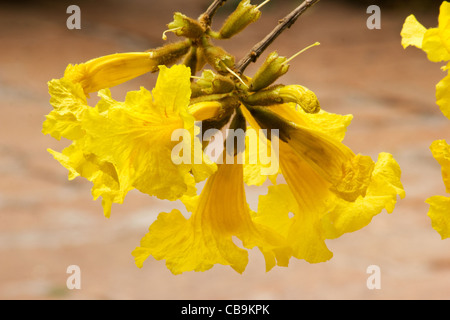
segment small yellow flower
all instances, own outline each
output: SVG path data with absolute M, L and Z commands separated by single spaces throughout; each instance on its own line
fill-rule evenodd
M 450 236 L 450 197 L 438 196 L 432 196 L 425 201 L 430 205 L 430 208 L 428 214 L 431 220 L 433 228 L 441 235 L 442 239 L 449 238 Z M 447 193 L 450 193 L 450 145 L 447 144 L 445 140 L 439 140 L 433 142 L 430 148 L 434 157 L 441 166 L 442 175 Z

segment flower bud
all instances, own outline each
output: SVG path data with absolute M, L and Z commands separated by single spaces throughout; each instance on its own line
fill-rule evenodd
M 296 103 L 307 113 L 316 113 L 320 111 L 320 104 L 317 97 L 314 92 L 303 86 L 299 85 L 288 85 L 280 88 L 279 93 L 280 96 L 283 100 L 283 102 L 292 102 Z
M 219 72 L 228 72 L 227 68 L 232 68 L 235 62 L 234 57 L 221 48 L 213 45 L 209 42 L 207 38 L 203 38 L 201 46 L 203 54 L 207 62 Z
M 306 113 L 316 113 L 320 111 L 320 105 L 315 93 L 301 85 L 280 85 L 264 90 L 259 91 L 244 98 L 244 102 L 249 105 L 267 106 L 270 105 L 286 103 L 295 103 L 301 106 Z
M 200 102 L 190 105 L 189 107 L 189 111 L 194 117 L 196 121 L 201 121 L 213 118 L 216 118 L 222 111 L 223 113 L 223 108 L 222 104 L 218 101 L 202 101 L 204 102 Z
M 261 14 L 257 6 L 250 4 L 250 0 L 242 0 L 239 4 L 235 11 L 230 15 L 224 23 L 217 35 L 218 38 L 223 39 L 227 39 L 242 31 L 246 27 L 250 24 L 258 20 Z
M 196 82 L 200 86 L 205 94 L 225 93 L 229 93 L 234 89 L 235 85 L 233 81 L 229 78 L 215 73 L 210 70 L 206 70 L 202 73 L 202 77 Z
M 197 72 L 198 68 L 199 61 L 198 60 L 197 47 L 193 46 L 194 47 L 191 47 L 189 51 L 186 55 L 184 59 L 183 64 L 190 68 L 191 69 L 191 73 L 193 76 Z
M 150 72 L 155 72 L 159 71 L 158 65 L 165 65 L 167 66 L 173 64 L 183 57 L 183 56 L 187 54 L 191 45 L 191 40 L 187 40 L 168 44 L 163 46 L 156 49 L 148 50 L 151 54 L 150 58 L 156 62 L 156 66 Z
M 153 70 L 157 67 L 158 61 L 152 58 L 152 52 L 132 52 L 130 53 L 119 53 L 96 58 L 80 64 L 73 65 L 69 64 L 65 70 L 64 77 L 75 83 L 80 83 L 85 93 L 86 94 L 100 90 L 100 89 L 112 87 L 137 77 Z
M 65 70 L 64 77 L 75 83 L 80 83 L 86 95 L 101 89 L 113 87 L 149 72 L 155 72 L 159 70 L 157 65 L 167 65 L 175 62 L 185 54 L 189 48 L 190 42 L 184 41 L 167 45 L 157 49 L 141 52 L 117 53 L 92 59 L 84 63 L 73 65 L 69 64 Z
M 287 59 L 284 57 L 279 57 L 277 51 L 271 53 L 263 64 L 258 70 L 255 74 L 250 84 L 250 91 L 258 91 L 270 85 L 287 72 L 289 68 L 289 65 L 284 63 Z
M 176 12 L 174 15 L 174 21 L 168 24 L 169 31 L 172 30 L 177 36 L 181 36 L 193 39 L 198 39 L 204 34 L 205 30 L 199 22 L 180 13 Z

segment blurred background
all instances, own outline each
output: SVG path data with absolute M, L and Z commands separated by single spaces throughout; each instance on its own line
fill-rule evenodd
M 249 265 L 242 276 L 228 267 L 218 265 L 203 273 L 191 272 L 175 276 L 166 269 L 164 262 L 149 258 L 141 270 L 136 267 L 131 253 L 159 212 L 182 206 L 130 191 L 123 205 L 114 205 L 110 220 L 103 217 L 100 201 L 92 201 L 90 183 L 80 178 L 68 182 L 66 171 L 45 149 L 61 150 L 70 144 L 41 134 L 42 124 L 50 109 L 47 81 L 61 77 L 67 64 L 81 63 L 95 57 L 118 52 L 141 51 L 163 45 L 162 34 L 176 10 L 196 19 L 208 6 L 210 1 L 101 0 L 97 1 L 40 1 L 0 1 L 0 299 L 450 299 L 450 240 L 443 240 L 431 226 L 425 199 L 433 195 L 446 195 L 440 168 L 429 152 L 431 141 L 438 139 L 450 139 L 450 121 L 443 116 L 435 103 L 435 84 L 445 76 L 438 64 L 429 62 L 423 52 L 415 48 L 402 49 L 400 33 L 404 19 L 412 12 L 427 28 L 436 26 L 440 1 L 320 1 L 274 42 L 257 63 L 249 66 L 246 72 L 250 77 L 269 52 L 277 50 L 280 55 L 289 56 L 317 41 L 322 45 L 308 50 L 291 62 L 290 70 L 280 81 L 287 84 L 301 84 L 315 91 L 324 110 L 342 114 L 353 113 L 354 118 L 344 142 L 356 152 L 372 156 L 375 161 L 379 152 L 391 152 L 402 167 L 402 180 L 408 197 L 399 202 L 393 214 L 382 212 L 364 229 L 326 242 L 335 257 L 326 263 L 310 264 L 293 258 L 288 268 L 276 267 L 266 274 L 262 256 L 257 249 L 250 251 Z M 233 39 L 219 44 L 239 59 L 274 27 L 276 22 L 301 2 L 273 0 L 264 7 L 261 19 Z M 113 96 L 120 101 L 127 91 L 153 86 L 156 76 L 150 73 L 113 89 Z M 366 27 L 367 7 L 375 3 L 381 7 L 381 30 L 370 30 Z M 71 3 L 81 7 L 81 30 L 68 30 L 66 9 Z M 69 290 L 66 286 L 68 265 L 78 265 L 81 270 L 81 290 Z M 371 265 L 378 265 L 381 271 L 381 289 L 369 290 L 366 284 L 369 275 L 366 270 Z M 229 0 L 215 18 L 213 24 L 217 29 L 237 2 Z M 248 188 L 248 201 L 254 209 L 258 194 L 266 193 L 264 189 Z M 170 33 L 168 41 L 176 41 L 175 36 Z

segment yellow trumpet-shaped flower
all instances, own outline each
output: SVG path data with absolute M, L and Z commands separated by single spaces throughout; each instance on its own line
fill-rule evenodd
M 243 272 L 248 262 L 248 254 L 246 250 L 240 247 L 233 241 L 234 237 L 240 240 L 244 248 L 259 247 L 265 258 L 267 271 L 276 265 L 287 266 L 291 254 L 291 250 L 283 238 L 269 228 L 252 221 L 250 210 L 246 201 L 243 180 L 243 169 L 241 164 L 222 164 L 215 173 L 207 181 L 198 199 L 189 200 L 187 207 L 192 210 L 192 214 L 188 220 L 177 210 L 167 213 L 161 213 L 158 218 L 149 228 L 149 233 L 142 238 L 140 247 L 136 248 L 132 253 L 138 267 L 142 267 L 143 263 L 150 255 L 159 260 L 165 259 L 167 266 L 175 275 L 186 271 L 204 271 L 209 269 L 215 264 L 229 265 L 239 273 Z
M 153 52 L 132 52 L 128 53 L 119 53 L 92 59 L 84 63 L 74 65 L 70 65 L 65 69 L 64 77 L 76 83 L 80 83 L 86 94 L 100 90 L 100 89 L 109 88 L 125 82 L 151 71 L 158 67 L 158 61 L 152 58 Z
M 280 142 L 279 161 L 282 175 L 287 183 L 269 187 L 269 194 L 260 197 L 258 211 L 254 218 L 255 222 L 272 227 L 286 238 L 293 249 L 294 257 L 313 263 L 326 261 L 333 256 L 325 244 L 325 239 L 335 238 L 345 233 L 357 230 L 368 224 L 374 216 L 384 209 L 391 213 L 397 200 L 397 194 L 404 198 L 404 192 L 400 179 L 400 168 L 391 155 L 386 153 L 380 154 L 376 164 L 368 157 L 356 155 L 339 141 L 344 137 L 350 117 L 330 114 L 323 111 L 316 115 L 308 114 L 301 110 L 297 110 L 290 104 L 271 107 L 271 111 L 285 120 L 287 128 L 280 130 Z M 252 125 L 263 125 L 268 122 L 264 115 L 254 112 L 243 111 Z M 322 126 L 326 118 L 330 126 Z M 293 213 L 295 217 L 290 217 L 288 213 Z
M 431 220 L 433 228 L 441 235 L 442 239 L 449 238 L 450 236 L 450 197 L 438 196 L 432 196 L 425 201 L 430 205 L 430 208 L 428 214 Z M 441 166 L 442 175 L 447 193 L 450 193 L 450 146 L 443 140 L 438 140 L 433 142 L 430 148 L 434 157 Z
M 450 2 L 444 1 L 440 7 L 440 12 L 438 20 L 438 27 L 428 29 L 418 22 L 414 15 L 410 15 L 406 19 L 401 32 L 403 48 L 405 48 L 411 45 L 419 48 L 426 52 L 428 59 L 433 62 L 450 61 Z M 450 119 L 450 76 L 449 74 L 436 85 L 436 102 L 445 116 Z M 443 70 L 448 70 L 450 66 L 449 63 Z
M 177 129 L 185 129 L 192 133 L 191 144 L 195 143 L 195 134 L 194 118 L 189 112 L 188 107 L 190 99 L 190 69 L 184 66 L 174 66 L 169 69 L 162 65 L 156 86 L 151 93 L 145 89 L 128 93 L 124 102 L 118 102 L 111 97 L 109 90 L 104 89 L 99 92 L 101 99 L 95 108 L 88 106 L 81 85 L 65 79 L 55 80 L 49 84 L 54 109 L 44 124 L 44 133 L 49 133 L 56 137 L 62 136 L 74 140 L 74 144 L 62 153 L 51 152 L 71 173 L 69 178 L 81 175 L 94 183 L 93 197 L 102 196 L 105 215 L 110 216 L 111 201 L 121 203 L 126 193 L 134 188 L 151 195 L 164 199 L 175 200 L 186 194 L 195 194 L 195 183 L 204 179 L 216 170 L 216 165 L 200 154 L 201 159 L 193 159 L 187 163 L 175 164 L 172 158 L 172 150 L 178 142 L 172 140 L 172 133 Z M 106 175 L 113 179 L 105 180 Z M 66 122 L 57 121 L 68 118 Z M 198 157 L 198 153 L 191 156 Z
M 154 72 L 158 71 L 158 66 L 172 63 L 187 53 L 190 46 L 190 41 L 180 41 L 156 49 L 143 52 L 138 52 L 118 53 L 104 56 L 92 59 L 84 63 L 72 65 L 68 65 L 64 74 L 64 78 L 75 83 L 80 83 L 86 95 L 104 88 L 109 88 L 125 82 L 149 72 Z
M 268 109 L 264 108 L 253 109 L 252 114 L 259 126 L 267 128 L 274 126 L 280 128 L 280 139 L 289 145 L 296 154 L 307 163 L 326 180 L 330 183 L 330 188 L 341 197 L 352 202 L 360 195 L 364 196 L 365 192 L 370 181 L 374 163 L 368 156 L 356 155 L 346 146 L 339 141 L 325 133 L 322 130 L 295 123 L 291 119 L 295 119 L 297 111 L 284 105 Z M 286 118 L 281 117 L 276 112 L 280 109 L 280 114 L 289 113 L 293 115 Z M 283 155 L 280 149 L 280 163 Z

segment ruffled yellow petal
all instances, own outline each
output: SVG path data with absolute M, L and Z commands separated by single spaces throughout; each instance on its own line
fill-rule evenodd
M 282 169 L 285 174 L 287 185 L 270 186 L 267 196 L 260 196 L 259 202 L 258 213 L 255 218 L 256 222 L 273 227 L 278 232 L 287 238 L 294 250 L 293 255 L 297 258 L 313 263 L 326 261 L 332 257 L 332 253 L 327 249 L 325 240 L 336 238 L 345 233 L 356 231 L 367 225 L 373 217 L 385 209 L 390 213 L 394 208 L 397 200 L 397 196 L 404 197 L 405 193 L 400 180 L 400 168 L 391 155 L 386 153 L 381 153 L 374 170 L 372 180 L 369 186 L 365 197 L 360 197 L 354 202 L 345 201 L 329 191 L 329 184 L 309 166 L 306 162 L 302 160 L 282 142 L 282 156 L 281 161 Z
M 191 93 L 190 80 L 191 73 L 189 68 L 182 65 L 176 65 L 168 69 L 166 66 L 159 66 L 160 69 L 157 81 L 155 87 L 152 91 L 154 105 L 153 109 L 157 109 L 161 116 L 171 117 L 173 115 L 182 118 L 185 123 L 185 128 L 192 128 L 194 123 L 194 118 L 188 111 Z
M 246 201 L 243 180 L 242 165 L 236 164 L 222 164 L 217 172 L 208 179 L 206 183 L 190 218 L 186 219 L 177 209 L 169 213 L 161 213 L 156 221 L 149 227 L 149 233 L 144 236 L 140 245 L 133 252 L 137 266 L 141 267 L 144 260 L 151 255 L 158 260 L 165 259 L 167 267 L 175 274 L 190 271 L 206 271 L 216 264 L 229 265 L 239 273 L 243 272 L 248 262 L 248 255 L 246 250 L 239 247 L 234 242 L 234 237 L 242 241 L 243 248 L 259 247 L 266 260 L 266 269 L 270 270 L 274 265 L 287 266 L 290 256 L 290 251 L 282 237 L 277 234 L 270 229 L 252 222 L 249 209 Z M 188 206 L 194 208 L 192 203 Z
M 54 79 L 48 83 L 49 91 L 51 97 L 50 102 L 54 108 L 46 117 L 46 119 L 43 124 L 43 128 L 42 132 L 45 134 L 49 134 L 53 137 L 58 140 L 62 137 L 72 140 L 82 137 L 83 133 L 81 126 L 81 118 L 86 109 L 89 108 L 86 97 L 80 84 L 74 83 L 64 78 L 60 79 Z
M 433 228 L 441 235 L 442 239 L 449 238 L 450 236 L 450 198 L 442 196 L 434 196 L 427 199 L 426 201 L 430 206 L 428 214 L 431 220 Z M 447 193 L 450 193 L 450 145 L 444 140 L 438 140 L 431 143 L 430 149 L 434 157 L 441 166 L 441 171 Z
M 422 48 L 427 54 L 428 59 L 433 62 L 437 62 L 450 60 L 450 52 L 447 48 L 443 38 L 444 37 L 443 32 L 440 28 L 431 28 L 426 31 L 423 39 Z
M 423 39 L 422 48 L 427 54 L 429 60 L 435 62 L 445 61 L 450 60 L 450 3 L 445 1 L 441 5 L 440 10 L 439 19 L 439 24 L 437 28 L 431 28 L 427 30 L 425 34 Z
M 107 112 L 101 113 L 96 110 L 89 110 L 82 123 L 87 135 L 86 150 L 96 154 L 99 158 L 114 164 L 118 172 L 119 179 L 123 185 L 132 186 L 145 193 L 165 199 L 174 200 L 180 197 L 188 191 L 190 185 L 195 183 L 194 178 L 189 174 L 190 166 L 185 164 L 175 164 L 172 160 L 171 153 L 177 142 L 171 140 L 172 132 L 177 129 L 183 129 L 184 124 L 180 117 L 175 116 L 165 117 L 156 106 L 152 104 L 150 92 L 142 88 L 139 92 L 140 99 L 136 99 L 136 93 L 128 96 L 124 103 L 118 103 L 110 98 L 109 90 L 101 93 L 103 97 L 102 103 L 112 100 Z
M 422 44 L 425 33 L 427 29 L 423 25 L 419 23 L 414 15 L 411 15 L 406 18 L 401 31 L 402 42 L 401 43 L 404 49 L 411 45 L 422 49 Z
M 433 156 L 438 162 L 441 166 L 441 171 L 445 186 L 446 186 L 446 192 L 450 194 L 450 145 L 444 140 L 437 140 L 432 143 L 430 147 L 431 153 L 432 151 Z
M 434 196 L 427 199 L 426 201 L 430 206 L 428 213 L 428 215 L 431 219 L 432 227 L 440 234 L 442 239 L 450 238 L 450 198 L 442 196 Z
M 440 108 L 440 109 L 445 116 L 449 119 L 450 119 L 450 74 L 449 74 L 440 81 L 436 86 L 436 102 Z
M 443 1 L 440 7 L 440 13 L 438 18 L 439 28 L 441 32 L 441 37 L 444 45 L 449 53 L 450 53 L 450 2 L 446 1 Z
M 157 61 L 152 58 L 152 52 L 132 52 L 130 53 L 120 53 L 104 56 L 90 60 L 85 63 L 73 65 L 69 65 L 65 70 L 64 77 L 72 82 L 81 84 L 86 94 L 97 91 L 101 89 L 112 87 L 132 79 L 149 72 L 157 68 Z
M 92 182 L 93 182 L 92 193 L 94 200 L 101 196 L 105 216 L 110 217 L 112 203 L 123 203 L 125 195 L 131 189 L 121 189 L 121 185 L 118 178 L 117 173 L 113 165 L 108 162 L 99 160 L 95 154 L 85 153 L 80 145 L 83 142 L 77 141 L 70 146 L 64 149 L 62 153 L 57 152 L 52 150 L 48 150 L 63 166 L 69 170 L 69 180 L 75 179 L 76 177 L 81 176 Z
M 124 102 L 115 101 L 107 88 L 98 92 L 101 99 L 94 109 L 87 105 L 86 96 L 80 83 L 75 83 L 65 78 L 49 82 L 49 89 L 54 110 L 48 115 L 43 127 L 43 132 L 48 133 L 57 138 L 63 137 L 73 140 L 74 144 L 61 153 L 50 151 L 59 162 L 67 168 L 72 176 L 83 176 L 94 183 L 93 192 L 94 198 L 102 196 L 105 215 L 109 216 L 112 202 L 122 203 L 126 193 L 134 187 L 145 193 L 165 199 L 175 200 L 186 194 L 195 195 L 195 183 L 207 179 L 218 167 L 204 155 L 199 141 L 195 134 L 194 118 L 188 111 L 190 92 L 190 70 L 184 66 L 175 66 L 170 69 L 162 66 L 153 97 L 150 92 L 144 89 L 128 93 Z M 179 164 L 174 161 L 172 153 L 179 141 L 172 141 L 172 134 L 178 129 L 185 130 L 188 134 L 187 140 L 180 143 L 189 147 L 185 152 L 188 159 L 183 163 Z M 198 152 L 193 152 L 194 144 L 199 145 Z M 106 180 L 110 175 L 114 180 Z M 168 90 L 166 96 L 162 90 Z M 167 85 L 172 80 L 172 87 Z
M 329 239 L 336 238 L 345 233 L 353 232 L 362 228 L 369 224 L 374 216 L 378 214 L 385 208 L 388 213 L 392 213 L 397 201 L 397 197 L 404 198 L 406 194 L 400 181 L 401 171 L 399 166 L 391 154 L 385 153 L 380 153 L 372 175 L 371 181 L 367 189 L 367 194 L 363 197 L 359 197 L 353 202 L 349 202 L 339 198 L 333 200 L 333 206 L 323 218 L 322 223 L 326 237 Z

